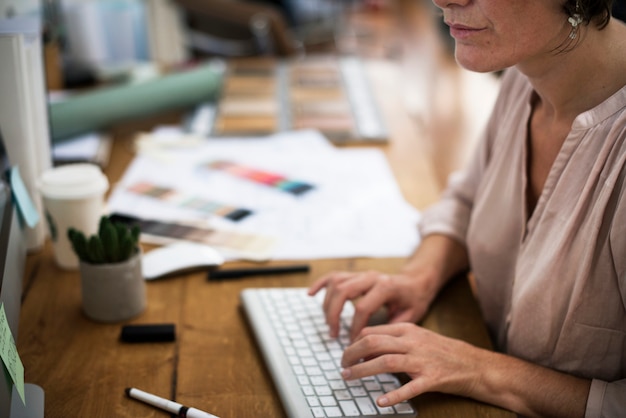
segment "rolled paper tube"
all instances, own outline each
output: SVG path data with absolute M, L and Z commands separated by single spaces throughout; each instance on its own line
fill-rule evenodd
M 216 99 L 221 85 L 223 71 L 220 66 L 209 63 L 180 72 L 167 75 L 155 79 L 134 84 L 102 88 L 90 92 L 78 94 L 65 100 L 49 104 L 52 143 L 58 143 L 75 136 L 89 132 L 103 129 L 119 122 L 181 108 L 191 107 L 198 104 Z

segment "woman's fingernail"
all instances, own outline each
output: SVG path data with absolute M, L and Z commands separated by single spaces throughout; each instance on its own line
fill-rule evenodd
M 346 379 L 350 378 L 351 374 L 351 373 L 350 369 L 342 369 L 341 372 L 341 376 L 345 379 Z
M 383 396 L 383 397 L 378 398 L 378 404 L 381 406 L 387 406 L 389 403 L 389 401 L 387 397 Z

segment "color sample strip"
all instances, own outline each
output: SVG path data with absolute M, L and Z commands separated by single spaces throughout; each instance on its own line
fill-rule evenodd
M 314 188 L 311 184 L 296 180 L 289 179 L 282 175 L 261 170 L 229 161 L 219 160 L 211 162 L 207 165 L 210 169 L 223 171 L 235 176 L 268 186 L 296 195 L 300 195 Z
M 275 243 L 275 239 L 267 236 L 215 229 L 170 222 L 143 219 L 123 214 L 112 214 L 111 219 L 118 222 L 139 226 L 142 234 L 169 239 L 193 241 L 211 246 L 215 248 L 239 254 L 244 257 L 255 259 L 263 259 L 267 258 Z
M 234 221 L 238 221 L 252 214 L 251 210 L 242 208 L 238 208 L 202 198 L 186 195 L 173 189 L 159 186 L 146 182 L 142 182 L 133 185 L 127 188 L 129 192 L 156 199 L 185 208 L 212 214 L 226 218 Z

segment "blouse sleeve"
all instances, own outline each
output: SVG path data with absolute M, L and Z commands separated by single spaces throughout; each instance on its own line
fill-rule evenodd
M 610 245 L 623 306 L 626 307 L 626 259 L 624 255 L 626 248 L 626 152 L 621 152 L 620 160 L 615 163 L 619 173 L 615 185 L 617 202 L 613 211 L 610 234 Z M 585 418 L 603 418 L 624 417 L 626 409 L 626 378 L 610 382 L 594 379 L 592 382 L 587 402 Z M 626 138 L 626 127 L 616 134 L 622 138 Z M 622 365 L 626 359 L 622 357 Z M 626 357 L 626 352 L 621 355 Z
M 456 172 L 450 175 L 447 187 L 439 202 L 426 209 L 423 213 L 418 228 L 422 238 L 431 234 L 442 234 L 447 235 L 464 244 L 473 205 L 475 191 L 479 183 L 482 170 L 484 147 L 480 147 L 469 168 L 463 171 Z
M 594 379 L 591 385 L 586 407 L 585 418 L 614 418 L 623 417 L 626 410 L 626 379 L 620 380 L 613 382 L 607 382 Z

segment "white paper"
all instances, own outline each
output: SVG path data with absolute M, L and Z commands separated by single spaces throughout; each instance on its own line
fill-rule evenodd
M 416 226 L 420 213 L 404 200 L 381 150 L 356 148 L 336 149 L 315 131 L 285 133 L 256 139 L 210 139 L 198 146 L 183 148 L 168 148 L 167 161 L 150 153 L 140 155 L 133 161 L 112 194 L 108 203 L 110 211 L 126 213 L 140 217 L 167 219 L 209 219 L 214 226 L 277 237 L 277 244 L 273 255 L 273 259 L 300 259 L 361 257 L 403 257 L 409 255 L 419 241 Z M 236 222 L 181 207 L 155 199 L 131 193 L 125 189 L 140 181 L 174 189 L 181 193 L 252 210 L 254 214 Z M 206 168 L 206 164 L 215 160 L 227 160 L 265 171 L 284 175 L 289 178 L 313 184 L 315 189 L 298 196 L 220 171 Z

